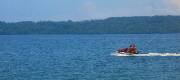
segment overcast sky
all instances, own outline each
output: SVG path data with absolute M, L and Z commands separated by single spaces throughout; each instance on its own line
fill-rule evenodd
M 180 0 L 0 0 L 0 21 L 14 22 L 21 21 L 37 21 L 44 20 L 59 21 L 70 20 L 77 21 L 95 19 L 103 19 L 109 17 L 113 17 L 132 16 L 144 16 L 163 15 L 180 15 Z

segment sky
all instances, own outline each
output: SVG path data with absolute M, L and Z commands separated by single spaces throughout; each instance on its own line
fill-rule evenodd
M 180 15 L 180 0 L 0 0 L 0 21 L 12 22 L 27 21 L 64 21 L 69 20 L 78 21 L 85 20 L 98 19 L 102 19 L 110 17 L 114 17 L 135 16 L 143 16 L 164 15 Z

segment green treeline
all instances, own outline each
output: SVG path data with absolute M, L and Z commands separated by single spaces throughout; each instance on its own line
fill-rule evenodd
M 102 20 L 91 20 L 75 22 L 70 20 L 68 21 L 55 22 L 51 21 L 41 21 L 37 22 L 27 21 L 12 23 L 2 22 L 1 20 L 0 25 L 0 33 L 1 35 L 5 34 L 9 35 L 7 34 L 140 34 L 163 33 L 180 33 L 180 16 L 142 16 L 140 17 L 113 17 Z

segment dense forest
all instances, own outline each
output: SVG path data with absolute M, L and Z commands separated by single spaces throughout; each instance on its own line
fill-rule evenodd
M 113 17 L 102 20 L 97 20 L 77 21 L 70 21 L 72 20 L 66 21 L 57 22 L 49 21 L 41 21 L 37 22 L 27 21 L 10 23 L 6 22 L 0 21 L 0 33 L 1 35 L 10 34 L 142 34 L 161 33 L 180 33 L 180 16 L 140 16 L 138 17 Z

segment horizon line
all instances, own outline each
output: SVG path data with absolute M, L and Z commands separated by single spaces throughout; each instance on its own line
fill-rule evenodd
M 125 18 L 138 17 L 157 17 L 158 16 L 163 17 L 170 16 L 175 17 L 179 16 L 180 18 L 180 15 L 155 15 L 149 16 L 151 15 L 147 16 L 115 16 L 103 18 L 95 19 L 91 19 L 77 20 L 70 20 L 72 19 L 64 20 L 58 20 L 60 21 L 56 20 L 38 20 L 36 21 L 30 20 L 16 21 L 1 21 L 0 19 L 0 22 L 10 23 L 14 23 L 27 22 L 36 22 L 34 23 L 43 22 L 69 22 L 67 21 L 72 22 L 77 22 L 90 21 L 103 20 L 105 20 L 111 18 Z

